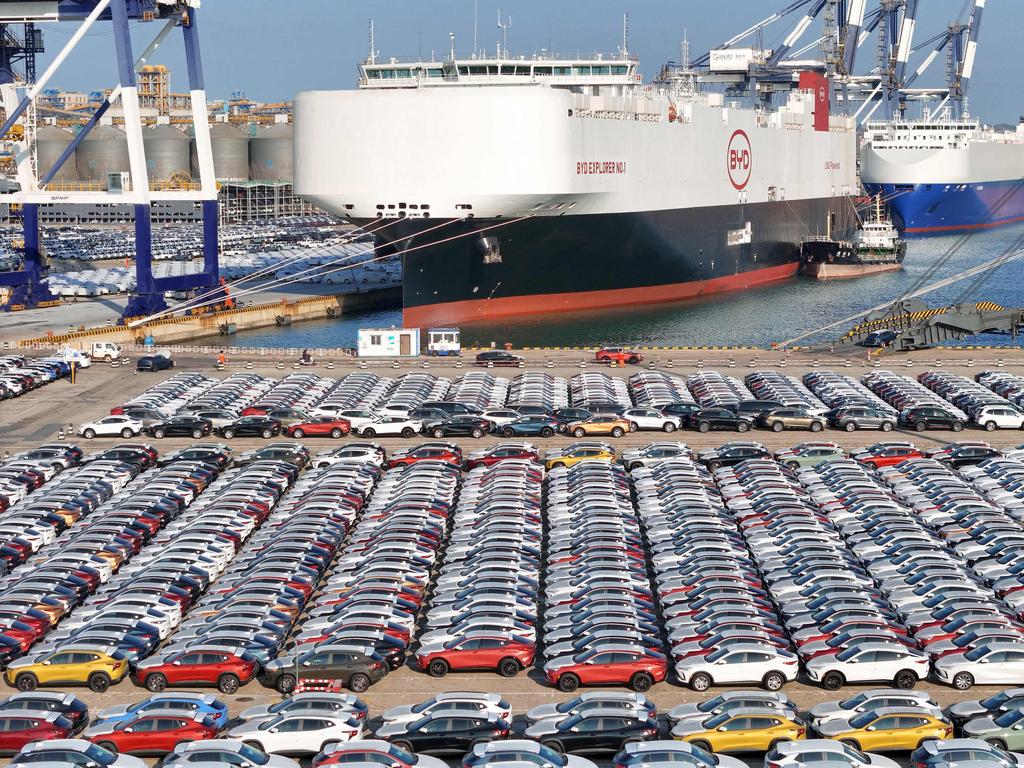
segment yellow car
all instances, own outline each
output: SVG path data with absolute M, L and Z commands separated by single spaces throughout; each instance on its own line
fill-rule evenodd
M 555 452 L 545 457 L 545 468 L 549 470 L 558 467 L 570 467 L 584 461 L 594 460 L 615 461 L 615 452 L 599 447 L 571 447 L 564 450 Z
M 567 427 L 566 432 L 578 438 L 594 435 L 608 435 L 618 438 L 631 431 L 631 423 L 626 419 L 611 415 L 599 415 L 583 421 L 571 422 Z
M 4 673 L 5 683 L 22 691 L 31 691 L 42 685 L 86 685 L 94 692 L 105 692 L 112 683 L 117 683 L 129 673 L 129 662 L 125 655 L 114 646 L 102 647 L 70 644 L 57 650 L 30 655 L 11 661 Z
M 766 752 L 779 742 L 805 739 L 807 730 L 805 724 L 781 714 L 778 710 L 758 707 L 737 709 L 703 719 L 683 720 L 673 728 L 672 735 L 675 740 L 685 741 L 709 751 L 726 753 L 737 752 Z
M 822 736 L 842 741 L 857 749 L 865 751 L 893 751 L 917 749 L 923 742 L 932 739 L 950 739 L 954 733 L 952 724 L 918 709 L 902 707 L 884 707 L 862 713 L 847 721 L 824 722 L 818 729 Z

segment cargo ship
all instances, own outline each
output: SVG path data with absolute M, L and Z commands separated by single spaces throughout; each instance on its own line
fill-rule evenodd
M 519 316 L 674 301 L 751 288 L 796 276 L 809 223 L 829 219 L 837 232 L 851 232 L 857 219 L 848 197 L 857 190 L 855 126 L 851 118 L 831 114 L 829 80 L 815 71 L 793 72 L 776 104 L 735 102 L 686 73 L 645 85 L 635 57 L 623 52 L 578 58 L 489 56 L 413 62 L 368 60 L 360 66 L 357 89 L 301 92 L 295 102 L 295 190 L 304 198 L 373 232 L 379 255 L 400 254 L 403 260 L 404 323 L 409 326 L 451 325 Z
M 918 237 L 992 228 L 1024 221 L 1024 119 L 1015 131 L 998 131 L 970 118 L 954 119 L 944 110 L 940 115 L 925 114 L 922 120 L 868 123 L 865 131 L 861 155 L 861 173 L 864 186 L 870 194 L 882 194 L 890 208 L 896 225 L 905 236 Z
M 901 238 L 890 217 L 885 214 L 880 195 L 876 195 L 872 203 L 872 216 L 857 230 L 852 239 L 844 240 L 833 237 L 827 226 L 825 235 L 808 236 L 801 245 L 802 274 L 821 280 L 853 278 L 883 272 L 895 271 L 901 268 L 906 255 L 907 243 Z

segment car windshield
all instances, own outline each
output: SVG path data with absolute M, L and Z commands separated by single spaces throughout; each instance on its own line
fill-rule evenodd
M 860 714 L 849 720 L 850 725 L 855 728 L 864 728 L 875 720 L 877 716 L 873 711 L 869 711 Z
M 721 713 L 709 719 L 702 724 L 702 728 L 711 729 L 716 728 L 728 721 L 733 716 L 727 713 Z
M 964 658 L 970 661 L 975 661 L 983 657 L 988 653 L 988 649 L 983 646 L 976 648 L 969 651 L 964 654 Z
M 983 699 L 980 703 L 983 708 L 991 710 L 998 707 L 1008 700 L 1009 700 L 1009 696 L 1004 692 L 1000 692 L 986 699 Z
M 854 709 L 866 700 L 867 696 L 863 694 L 858 694 L 839 703 L 839 707 L 845 710 L 849 710 Z
M 846 755 L 852 758 L 853 760 L 861 765 L 869 765 L 872 761 L 867 754 L 845 743 L 842 746 Z
M 411 710 L 414 713 L 419 713 L 423 712 L 432 706 L 436 703 L 434 699 L 431 699 L 420 703 L 413 706 Z
M 269 762 L 269 756 L 263 752 L 253 747 L 243 743 L 238 749 L 238 754 L 245 759 L 255 764 L 264 765 Z
M 995 723 L 1001 727 L 1008 727 L 1013 725 L 1024 717 L 1024 710 L 1016 709 L 1011 709 L 996 718 Z
M 708 712 L 712 711 L 720 705 L 724 703 L 724 698 L 721 696 L 717 696 L 698 705 L 698 709 L 703 712 Z
M 117 755 L 96 745 L 91 745 L 84 750 L 84 754 L 91 760 L 102 765 L 111 765 L 117 760 Z
M 836 658 L 841 661 L 846 661 L 861 651 L 857 646 L 853 646 L 840 652 L 836 656 Z
M 708 656 L 707 659 L 708 662 L 715 662 L 724 657 L 729 652 L 729 648 L 721 648 Z

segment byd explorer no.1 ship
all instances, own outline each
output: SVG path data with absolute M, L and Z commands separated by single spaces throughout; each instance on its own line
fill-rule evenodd
M 802 238 L 830 217 L 836 232 L 852 230 L 854 213 L 848 197 L 857 191 L 854 124 L 849 117 L 830 114 L 830 82 L 816 71 L 792 72 L 777 105 L 733 102 L 721 92 L 709 91 L 689 72 L 644 85 L 635 58 L 620 54 L 571 59 L 499 56 L 426 62 L 368 61 L 360 66 L 357 90 L 301 92 L 295 102 L 297 192 L 320 207 L 346 217 L 374 233 L 380 253 L 400 253 L 404 262 L 404 323 L 415 327 L 524 315 L 677 300 L 753 287 L 796 275 Z M 758 52 L 723 51 L 717 66 Z

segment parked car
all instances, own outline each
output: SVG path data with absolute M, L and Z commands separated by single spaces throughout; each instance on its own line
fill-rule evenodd
M 300 439 L 306 436 L 328 436 L 334 439 L 339 439 L 349 434 L 352 428 L 350 422 L 341 418 L 329 416 L 315 417 L 305 421 L 301 421 L 288 425 L 285 431 L 288 436 L 295 439 Z
M 745 432 L 752 428 L 754 421 L 751 417 L 738 414 L 731 410 L 723 408 L 705 408 L 692 413 L 689 418 L 689 425 L 701 432 L 725 429 Z
M 244 416 L 216 430 L 222 436 L 227 439 L 231 439 L 235 437 L 245 437 L 258 436 L 267 439 L 281 434 L 282 426 L 279 421 L 263 416 Z
M 509 352 L 500 350 L 490 350 L 476 354 L 476 365 L 490 366 L 517 366 L 525 359 L 521 356 Z
M 813 432 L 820 432 L 828 425 L 825 417 L 812 414 L 806 408 L 784 407 L 771 410 L 761 415 L 758 419 L 758 424 L 773 431 L 778 432 L 788 429 L 807 429 Z
M 449 436 L 470 436 L 474 438 L 481 438 L 491 430 L 491 423 L 488 419 L 481 416 L 471 415 L 457 415 L 436 424 L 431 428 L 430 433 L 436 438 L 441 438 Z
M 78 434 L 88 439 L 92 439 L 98 436 L 118 436 L 128 439 L 143 433 L 144 423 L 140 420 L 121 415 L 111 415 L 94 422 L 89 422 L 79 425 Z
M 173 751 L 182 742 L 211 739 L 218 735 L 220 728 L 212 716 L 198 713 L 192 714 L 172 710 L 163 713 L 143 715 L 123 721 L 100 721 L 83 731 L 83 737 L 112 753 L 158 755 L 163 755 Z
M 518 437 L 552 437 L 563 427 L 558 420 L 549 416 L 541 415 L 531 415 L 521 417 L 502 426 L 500 431 L 503 437 L 509 438 Z
M 629 420 L 623 417 L 608 415 L 598 415 L 584 421 L 570 423 L 566 426 L 566 431 L 576 437 L 609 435 L 616 438 L 621 437 L 631 430 L 631 424 Z
M 893 413 L 877 408 L 859 405 L 841 407 L 828 412 L 828 420 L 830 426 L 850 432 L 862 429 L 877 429 L 888 432 L 894 429 L 897 424 L 897 418 Z
M 615 362 L 619 364 L 638 364 L 643 361 L 644 357 L 641 352 L 621 347 L 605 347 L 598 350 L 595 354 L 595 360 L 598 362 Z
M 175 364 L 172 359 L 161 354 L 143 356 L 137 360 L 136 370 L 140 372 L 149 371 L 156 372 L 173 368 Z
M 213 427 L 210 421 L 192 416 L 176 416 L 155 423 L 149 427 L 148 432 L 155 438 L 160 439 L 164 437 L 189 436 L 198 439 L 210 434 Z
M 957 432 L 963 431 L 965 424 L 962 419 L 948 411 L 934 406 L 920 406 L 908 409 L 900 414 L 899 419 L 903 426 L 921 432 L 931 429 L 947 429 Z

